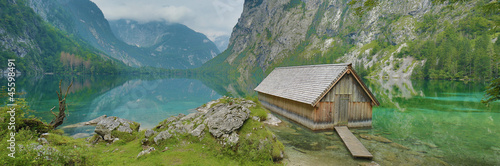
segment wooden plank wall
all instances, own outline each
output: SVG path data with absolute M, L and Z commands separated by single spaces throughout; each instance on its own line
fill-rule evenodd
M 270 104 L 271 104 L 283 109 L 300 116 L 313 120 L 313 112 L 314 108 L 310 105 L 290 100 L 279 97 L 266 94 L 262 93 L 258 93 L 258 96 L 259 100 L 265 101 Z
M 317 107 L 314 110 L 314 114 L 313 112 L 314 119 L 311 119 L 315 122 L 322 123 L 333 123 L 334 112 L 331 111 L 335 108 L 335 106 L 334 102 L 319 102 Z
M 331 105 L 336 105 L 336 97 L 347 94 L 350 95 L 348 122 L 357 127 L 364 127 L 367 125 L 371 125 L 372 113 L 372 109 L 371 100 L 361 86 L 351 74 L 347 74 L 322 98 L 321 102 L 329 102 L 333 104 Z M 325 119 L 320 117 L 328 113 L 322 112 L 325 109 L 319 109 L 314 116 L 322 120 Z M 336 107 L 332 107 L 333 109 L 332 116 L 339 115 L 336 109 L 339 109 Z M 353 123 L 358 123 L 359 122 L 364 122 L 356 125 Z M 337 117 L 332 119 L 338 119 Z M 371 123 L 365 123 L 369 121 Z

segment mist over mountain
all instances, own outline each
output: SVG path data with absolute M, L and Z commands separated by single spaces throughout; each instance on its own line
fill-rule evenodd
M 216 47 L 204 46 L 208 44 L 198 41 L 204 41 L 206 37 L 201 34 L 197 34 L 185 26 L 177 25 L 169 28 L 156 24 L 157 31 L 150 28 L 151 32 L 142 32 L 153 34 L 161 31 L 170 33 L 172 35 L 164 35 L 163 38 L 159 39 L 154 47 L 138 47 L 134 44 L 130 45 L 115 36 L 108 21 L 96 4 L 88 0 L 59 0 L 53 1 L 31 0 L 27 2 L 31 8 L 46 21 L 52 25 L 75 36 L 84 40 L 94 47 L 102 51 L 107 55 L 121 61 L 130 66 L 136 67 L 147 66 L 158 67 L 172 69 L 185 69 L 199 66 L 204 62 L 219 53 Z M 175 30 L 173 31 L 162 31 L 167 29 Z M 183 49 L 194 49 L 188 51 Z M 181 39 L 186 39 L 182 41 L 177 41 Z M 148 40 L 148 37 L 143 40 Z M 190 42 L 185 41 L 190 40 Z
M 229 41 L 230 37 L 229 35 L 223 35 L 215 37 L 214 42 L 219 50 L 222 52 L 227 49 L 228 45 L 229 45 Z
M 153 55 L 157 56 L 173 54 L 188 60 L 189 65 L 197 67 L 219 54 L 219 51 L 213 42 L 208 39 L 204 34 L 196 32 L 188 27 L 184 25 L 176 23 L 170 23 L 155 21 L 145 23 L 141 23 L 131 20 L 121 20 L 108 21 L 113 32 L 118 38 L 130 45 L 134 45 L 141 48 L 146 49 L 151 51 Z

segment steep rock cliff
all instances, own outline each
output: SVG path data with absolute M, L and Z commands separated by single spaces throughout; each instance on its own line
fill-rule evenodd
M 495 15 L 499 10 L 487 14 L 480 10 L 482 5 L 493 2 L 477 0 L 472 1 L 444 2 L 433 2 L 429 0 L 410 0 L 406 1 L 372 0 L 351 3 L 347 0 L 282 0 L 278 1 L 258 0 L 246 0 L 242 15 L 233 31 L 228 49 L 203 67 L 208 70 L 225 66 L 224 69 L 236 71 L 233 77 L 237 78 L 239 83 L 250 86 L 260 81 L 248 81 L 261 78 L 278 66 L 347 62 L 352 63 L 367 76 L 376 77 L 399 77 L 410 78 L 416 69 L 428 72 L 440 70 L 439 66 L 445 66 L 444 62 L 454 58 L 434 55 L 427 57 L 420 53 L 411 52 L 412 48 L 424 47 L 422 43 L 430 41 L 437 47 L 444 41 L 453 39 L 454 35 L 475 43 L 480 33 L 466 31 L 469 24 L 477 24 L 473 20 L 477 18 L 485 25 L 482 34 L 493 41 L 486 45 L 493 46 L 499 34 L 494 22 L 500 20 Z M 459 78 L 471 73 L 459 73 L 456 67 L 449 67 L 453 69 L 443 74 L 451 78 Z M 498 55 L 491 54 L 484 59 L 493 63 Z M 437 65 L 428 67 L 424 65 L 430 60 Z M 490 72 L 494 74 L 497 69 L 492 65 Z M 356 8 L 364 9 L 360 14 L 356 14 Z M 368 1 L 375 3 L 370 6 L 366 5 Z M 476 60 L 470 60 L 464 63 L 472 63 Z M 219 63 L 224 65 L 214 65 Z M 461 49 L 457 47 L 452 49 Z

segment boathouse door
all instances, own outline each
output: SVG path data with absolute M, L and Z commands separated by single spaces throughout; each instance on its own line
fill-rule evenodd
M 349 107 L 350 95 L 346 94 L 339 94 L 338 96 L 337 113 L 338 111 L 337 122 L 337 126 L 347 126 L 348 124 L 348 111 Z

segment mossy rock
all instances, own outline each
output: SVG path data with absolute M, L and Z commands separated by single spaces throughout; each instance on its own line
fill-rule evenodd
M 23 119 L 21 124 L 17 127 L 20 129 L 26 129 L 30 130 L 35 131 L 40 134 L 50 132 L 48 131 L 52 130 L 52 127 L 44 123 L 38 119 L 34 118 L 30 119 Z

